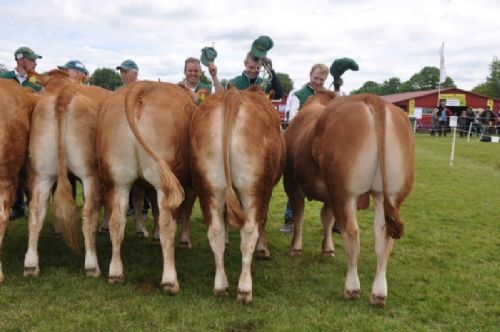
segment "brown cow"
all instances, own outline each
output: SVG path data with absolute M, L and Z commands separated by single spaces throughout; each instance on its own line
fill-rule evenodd
M 19 182 L 19 173 L 24 163 L 28 144 L 28 135 L 29 131 L 31 114 L 38 99 L 38 95 L 21 86 L 15 81 L 8 79 L 0 79 L 0 251 L 2 247 L 3 239 L 9 218 L 9 212 L 14 200 L 15 193 Z M 0 261 L 0 283 L 3 282 L 4 278 Z
M 172 84 L 142 81 L 121 89 L 111 96 L 103 105 L 98 127 L 98 155 L 105 191 L 106 204 L 111 214 L 109 222 L 112 252 L 108 279 L 110 283 L 121 282 L 123 278 L 123 269 L 120 252 L 126 219 L 125 215 L 130 188 L 137 179 L 141 178 L 150 183 L 156 190 L 159 209 L 159 222 L 160 238 L 164 262 L 164 269 L 161 283 L 165 292 L 173 295 L 179 291 L 174 255 L 174 247 L 177 211 L 184 198 L 183 186 L 189 185 L 190 181 L 188 127 L 195 105 L 188 93 L 180 87 Z
M 241 239 L 242 269 L 238 286 L 237 300 L 244 303 L 251 303 L 252 296 L 251 260 L 258 238 L 257 251 L 267 251 L 264 236 L 264 227 L 273 187 L 281 176 L 284 163 L 284 143 L 280 128 L 280 120 L 278 114 L 262 92 L 254 87 L 244 91 L 232 89 L 212 95 L 205 100 L 194 114 L 190 129 L 193 182 L 200 200 L 205 222 L 208 226 L 208 236 L 215 258 L 216 268 L 214 290 L 215 295 L 228 295 L 228 281 L 224 270 L 225 226 L 223 215 L 225 205 L 227 209 L 228 224 L 240 228 Z
M 394 239 L 401 237 L 403 233 L 403 225 L 399 217 L 400 206 L 411 190 L 414 176 L 414 156 L 413 139 L 407 115 L 398 108 L 373 95 L 366 94 L 332 99 L 333 95 L 320 93 L 310 98 L 285 132 L 287 157 L 284 175 L 285 189 L 291 201 L 294 221 L 294 236 L 290 250 L 291 257 L 302 251 L 302 225 L 304 213 L 304 197 L 324 202 L 321 217 L 324 228 L 323 253 L 333 253 L 331 227 L 334 221 L 338 224 L 347 254 L 348 267 L 344 290 L 344 299 L 359 298 L 360 284 L 357 272 L 357 263 L 359 252 L 359 230 L 356 218 L 356 200 L 365 193 L 370 191 L 375 203 L 374 227 L 376 243 L 377 270 L 369 303 L 384 306 L 387 295 L 386 266 Z
M 88 276 L 100 276 L 95 246 L 95 232 L 98 215 L 101 204 L 95 143 L 98 114 L 102 101 L 110 95 L 110 91 L 97 87 L 74 84 L 64 72 L 55 70 L 48 73 L 44 83 L 45 87 L 41 94 L 41 97 L 33 113 L 29 147 L 29 164 L 28 173 L 32 198 L 30 202 L 29 225 L 29 242 L 24 265 L 24 276 L 35 276 L 39 274 L 38 240 L 47 209 L 47 201 L 54 183 L 57 178 L 57 186 L 54 196 L 54 212 L 58 228 L 74 251 L 79 249 L 75 202 L 71 192 L 71 186 L 67 176 L 68 170 L 81 179 L 85 198 L 82 216 L 86 252 L 85 259 L 85 269 Z

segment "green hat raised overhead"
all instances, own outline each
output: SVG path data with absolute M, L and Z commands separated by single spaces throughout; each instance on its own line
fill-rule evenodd
M 267 36 L 260 36 L 253 42 L 250 53 L 255 57 L 260 58 L 266 57 L 267 53 L 273 46 L 273 42 L 271 38 Z
M 358 71 L 359 67 L 357 63 L 352 59 L 348 58 L 342 58 L 338 59 L 335 59 L 330 68 L 330 72 L 333 77 L 341 77 L 347 69 L 353 70 L 354 71 Z
M 330 68 L 330 72 L 334 79 L 333 83 L 335 92 L 340 91 L 340 86 L 344 83 L 341 77 L 345 72 L 345 71 L 349 69 L 354 71 L 358 71 L 359 67 L 357 63 L 352 59 L 346 58 L 335 59 Z
M 206 47 L 201 50 L 201 55 L 200 60 L 203 65 L 207 66 L 210 64 L 208 63 L 213 63 L 217 56 L 217 54 L 216 50 L 212 47 Z
M 35 53 L 31 48 L 27 47 L 20 47 L 20 48 L 16 50 L 14 54 L 15 58 L 15 60 L 20 60 L 18 59 L 26 58 L 30 60 L 35 61 L 42 58 L 42 56 Z

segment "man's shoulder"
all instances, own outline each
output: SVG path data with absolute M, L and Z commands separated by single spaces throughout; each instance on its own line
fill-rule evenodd
M 16 76 L 14 71 L 9 71 L 1 73 L 0 74 L 0 78 L 11 79 L 15 79 L 16 77 Z

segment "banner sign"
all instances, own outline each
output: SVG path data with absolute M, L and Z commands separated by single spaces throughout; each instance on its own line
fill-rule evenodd
M 467 106 L 466 99 L 466 95 L 464 94 L 440 94 L 439 100 L 444 99 L 446 100 L 446 106 L 463 106 L 463 107 Z

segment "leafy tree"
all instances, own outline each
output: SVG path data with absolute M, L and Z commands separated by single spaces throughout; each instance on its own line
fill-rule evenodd
M 227 85 L 228 81 L 228 79 L 221 79 L 220 82 L 223 88 L 224 86 L 224 89 Z
M 99 86 L 106 89 L 114 91 L 119 87 L 123 85 L 120 77 L 118 73 L 114 70 L 109 68 L 100 68 L 96 69 L 90 78 L 89 83 L 92 85 Z
M 380 95 L 382 90 L 382 86 L 378 83 L 374 81 L 368 81 L 364 83 L 362 87 L 358 89 L 351 92 L 351 94 L 371 93 L 375 94 Z
M 379 95 L 383 95 L 414 91 L 420 91 L 433 89 L 437 89 L 439 85 L 439 68 L 428 66 L 411 76 L 409 80 L 402 83 L 399 78 L 395 77 L 385 80 L 382 84 L 372 81 L 365 82 L 362 87 L 351 92 L 351 94 L 368 93 L 373 93 Z M 442 88 L 457 87 L 451 78 L 447 76 L 445 80 L 441 85 Z
M 495 98 L 500 98 L 500 60 L 495 56 L 490 66 L 490 76 L 487 77 L 486 82 L 480 84 L 472 89 L 473 92 Z
M 288 74 L 284 73 L 278 73 L 280 72 L 276 73 L 276 74 L 282 86 L 283 94 L 287 96 L 292 89 L 293 91 L 294 85 L 293 81 Z
M 401 82 L 399 78 L 397 77 L 393 77 L 389 79 L 384 81 L 381 86 L 381 95 L 388 95 L 392 94 L 399 93 L 401 88 Z
M 204 71 L 201 71 L 201 73 L 200 82 L 205 84 L 209 84 L 213 85 L 211 79 L 209 79 L 206 75 Z
M 8 70 L 8 69 L 5 64 L 0 64 L 0 73 L 7 72 Z

